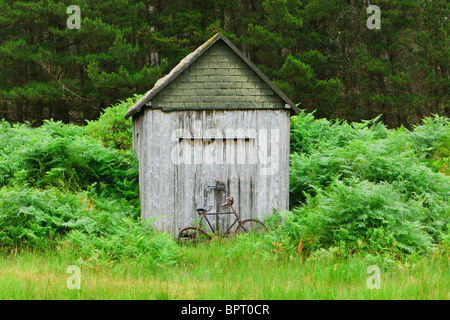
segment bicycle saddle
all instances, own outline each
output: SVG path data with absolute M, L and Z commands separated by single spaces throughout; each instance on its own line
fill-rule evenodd
M 205 211 L 205 212 L 210 210 L 212 207 L 213 206 L 206 206 L 204 207 L 200 207 L 196 209 L 198 212 Z

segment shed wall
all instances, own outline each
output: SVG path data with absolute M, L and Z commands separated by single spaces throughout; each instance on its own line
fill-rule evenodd
M 133 120 L 133 145 L 139 157 L 141 213 L 145 219 L 160 218 L 155 222 L 158 229 L 176 234 L 181 228 L 191 225 L 198 217 L 196 207 L 211 205 L 220 210 L 219 204 L 225 202 L 225 197 L 232 195 L 235 199 L 235 207 L 243 219 L 254 218 L 263 219 L 266 214 L 272 213 L 272 208 L 287 209 L 289 192 L 289 110 L 283 110 L 189 110 L 169 112 L 147 108 L 141 115 Z M 217 180 L 225 183 L 227 192 L 205 191 L 205 185 L 214 184 Z M 219 223 L 222 230 L 229 224 L 230 218 L 225 218 Z

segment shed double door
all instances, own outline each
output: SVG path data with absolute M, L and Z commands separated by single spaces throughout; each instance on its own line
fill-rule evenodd
M 254 149 L 256 141 L 247 137 L 217 140 L 206 137 L 196 139 L 180 138 L 176 152 L 178 162 L 175 169 L 176 191 L 175 198 L 178 202 L 177 215 L 181 217 L 179 228 L 193 224 L 199 217 L 195 208 L 213 206 L 211 212 L 231 212 L 231 207 L 221 207 L 228 196 L 232 196 L 235 201 L 233 206 L 243 220 L 254 217 L 255 202 L 256 162 L 251 158 L 257 153 Z M 215 230 L 219 225 L 219 231 L 223 234 L 235 220 L 235 215 L 228 214 L 217 217 L 207 216 Z M 218 182 L 224 184 L 225 190 L 223 191 L 213 187 Z

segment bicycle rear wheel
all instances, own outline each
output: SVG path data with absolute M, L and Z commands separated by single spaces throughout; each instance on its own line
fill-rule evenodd
M 238 226 L 236 230 L 236 234 L 243 233 L 254 233 L 260 235 L 260 234 L 264 234 L 267 230 L 266 226 L 261 222 L 257 220 L 252 219 L 248 219 L 243 221 L 243 223 Z
M 178 237 L 178 241 L 181 243 L 191 243 L 206 242 L 212 239 L 211 238 L 204 230 L 203 230 L 197 227 L 187 227 L 183 229 L 179 233 Z

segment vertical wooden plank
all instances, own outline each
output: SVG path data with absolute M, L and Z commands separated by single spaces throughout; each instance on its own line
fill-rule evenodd
M 182 166 L 184 167 L 183 188 L 183 202 L 182 206 L 184 213 L 184 225 L 191 225 L 196 217 L 195 212 L 193 197 L 194 191 L 194 167 L 195 169 L 193 152 L 194 150 L 194 140 L 184 142 L 186 154 L 186 163 Z M 185 112 L 184 120 L 185 118 L 185 125 L 187 125 L 188 132 L 193 136 L 197 135 L 196 134 L 196 130 L 198 130 L 196 126 L 196 112 L 194 111 Z
M 167 146 L 161 154 L 161 160 L 164 164 L 165 168 L 163 169 L 165 178 L 164 177 L 165 182 L 163 188 L 163 199 L 161 204 L 161 208 L 165 216 L 166 214 L 166 219 L 168 226 L 168 232 L 174 233 L 175 237 L 179 232 L 176 228 L 175 219 L 175 191 L 176 182 L 175 165 L 172 159 L 172 152 L 175 147 L 175 145 L 178 141 L 173 140 L 172 134 L 175 130 L 176 116 L 176 112 L 171 113 L 163 113 L 163 115 L 166 119 L 165 125 L 166 129 L 164 135 L 163 143 Z
M 189 217 L 185 210 L 186 205 L 185 202 L 186 201 L 185 194 L 185 181 L 187 178 L 187 169 L 188 164 L 186 163 L 189 159 L 190 149 L 190 142 L 183 139 L 181 143 L 183 161 L 178 165 L 179 173 L 178 175 L 179 181 L 177 200 L 178 204 L 178 212 L 179 220 L 182 226 L 186 226 L 191 225 L 188 223 Z M 191 133 L 189 130 L 190 126 L 188 112 L 184 111 L 185 112 L 181 112 L 180 119 L 182 119 L 181 123 L 181 129 L 190 135 Z M 185 134 L 183 131 L 183 135 Z
M 182 186 L 184 169 L 183 168 L 183 164 L 179 163 L 178 159 L 172 159 L 177 163 L 174 163 L 175 174 L 174 191 L 174 205 L 175 209 L 174 218 L 174 224 L 175 230 L 178 229 L 178 231 L 187 226 L 184 222 L 183 203 L 182 204 L 183 195 L 183 191 Z M 184 111 L 176 111 L 176 120 L 175 127 L 177 131 L 177 135 L 183 135 L 182 131 L 184 126 Z M 178 151 L 184 151 L 184 141 L 180 141 L 176 141 L 179 147 Z M 177 152 L 176 158 L 182 156 Z
M 222 139 L 218 142 L 218 146 L 220 146 L 218 152 L 220 155 L 219 159 L 220 161 L 220 181 L 225 184 L 225 191 L 222 191 L 219 205 L 226 202 L 226 199 L 229 195 L 229 191 L 227 188 L 228 170 L 228 166 L 226 162 L 226 129 L 229 124 L 227 119 L 231 113 L 226 111 L 220 111 L 218 119 L 221 119 L 215 124 L 220 130 L 221 137 Z M 227 231 L 233 218 L 229 215 L 226 215 L 223 224 L 223 228 Z M 222 211 L 230 211 L 230 208 L 221 208 Z
M 270 160 L 267 166 L 267 172 L 268 194 L 267 204 L 264 216 L 266 216 L 272 213 L 272 209 L 274 205 L 275 201 L 275 193 L 273 189 L 276 188 L 276 175 L 273 174 L 273 169 L 277 164 L 274 163 L 276 160 L 274 141 L 276 138 L 277 122 L 276 111 L 268 112 L 270 111 L 265 110 L 266 116 L 266 120 L 268 132 L 268 138 L 267 142 L 269 158 Z
M 237 150 L 238 148 L 237 157 L 237 163 L 239 183 L 239 204 L 238 208 L 242 219 L 248 219 L 252 217 L 248 211 L 248 203 L 250 199 L 249 194 L 249 162 L 248 164 L 249 156 L 248 154 L 249 150 L 248 146 L 249 142 L 244 139 L 248 136 L 248 110 L 243 110 L 241 111 L 237 111 L 238 118 L 237 125 Z
M 271 127 L 272 130 L 271 135 L 271 149 L 272 169 L 271 180 L 272 184 L 271 189 L 272 189 L 271 196 L 271 202 L 268 214 L 272 214 L 273 208 L 277 208 L 281 205 L 279 204 L 280 199 L 279 194 L 281 190 L 281 162 L 283 149 L 282 140 L 282 133 L 281 112 L 280 110 L 272 111 L 273 115 L 270 119 L 271 119 L 273 123 Z
M 213 185 L 221 178 L 217 174 L 217 165 L 213 163 L 209 163 L 212 159 L 206 157 L 211 157 L 213 153 L 211 142 L 207 142 L 206 140 L 202 143 L 203 149 L 202 151 L 204 156 L 202 166 L 205 167 L 206 175 L 203 182 L 204 184 Z M 205 116 L 203 120 L 203 131 L 202 133 L 205 138 L 211 136 L 212 134 L 211 130 L 214 126 L 213 118 L 211 117 L 211 113 L 204 113 Z M 212 211 L 217 213 L 220 208 L 218 203 L 220 199 L 219 191 L 215 189 L 211 189 L 208 196 L 210 203 L 213 207 Z M 220 216 L 217 216 L 211 221 L 216 230 L 221 231 Z M 214 116 L 218 113 L 213 112 Z
M 210 193 L 207 193 L 205 189 L 205 185 L 210 183 L 209 182 L 207 178 L 208 176 L 208 167 L 206 166 L 205 165 L 203 161 L 202 162 L 198 167 L 197 172 L 199 176 L 197 180 L 197 187 L 198 193 L 197 202 L 196 206 L 200 207 L 212 205 L 213 204 L 211 201 L 210 197 Z M 199 151 L 201 156 L 203 157 L 204 149 L 203 142 Z M 206 117 L 206 112 L 205 110 L 202 114 L 202 122 L 204 122 Z M 204 134 L 203 131 L 202 134 Z
M 149 155 L 148 164 L 150 168 L 150 174 L 147 179 L 147 184 L 149 191 L 147 195 L 150 204 L 149 208 L 151 211 L 151 215 L 155 218 L 160 216 L 156 223 L 158 225 L 158 229 L 164 230 L 164 217 L 160 217 L 161 216 L 159 209 L 159 199 L 160 168 L 160 161 L 159 157 L 160 151 L 160 129 L 159 131 L 160 121 L 159 110 L 151 110 L 151 117 L 151 132 L 149 129 L 149 137 L 148 137 L 151 142 L 149 146 Z
M 215 111 L 215 121 L 214 125 L 220 133 L 222 139 L 216 142 L 216 152 L 221 155 L 215 161 L 217 168 L 217 175 L 219 180 L 225 184 L 225 191 L 220 191 L 220 197 L 215 201 L 218 201 L 218 205 L 221 212 L 225 212 L 230 211 L 228 207 L 222 209 L 221 204 L 226 202 L 226 197 L 229 196 L 228 181 L 228 167 L 226 155 L 227 149 L 227 143 L 226 139 L 227 135 L 226 129 L 230 128 L 232 120 L 230 118 L 232 115 L 230 111 Z M 231 218 L 229 215 L 223 215 L 221 222 L 221 226 L 223 233 L 227 230 L 230 224 Z
M 138 119 L 133 119 L 132 124 L 132 147 L 134 151 L 135 151 L 137 155 L 139 151 L 138 148 L 138 141 L 137 137 L 139 133 L 139 129 L 140 129 L 138 125 L 140 117 L 136 118 Z
M 249 130 L 248 134 L 250 139 L 248 143 L 248 155 L 247 160 L 249 164 L 249 175 L 248 180 L 249 196 L 247 209 L 249 214 L 249 218 L 256 218 L 255 205 L 256 196 L 255 183 L 255 177 L 257 165 L 257 156 L 256 139 L 257 135 L 256 126 L 256 110 L 252 110 L 248 112 L 249 116 L 247 122 L 247 126 Z
M 273 201 L 273 192 L 274 194 L 273 185 L 273 176 L 271 173 L 271 169 L 273 158 L 272 138 L 272 134 L 274 115 L 267 110 L 264 110 L 262 114 L 263 120 L 263 125 L 266 130 L 266 143 L 265 147 L 266 149 L 265 154 L 267 163 L 263 166 L 267 169 L 263 172 L 265 182 L 266 194 L 265 204 L 263 212 L 260 213 L 259 219 L 263 219 L 266 215 L 271 213 L 271 209 Z
M 143 202 L 145 206 L 145 219 L 153 218 L 153 213 L 151 199 L 151 183 L 152 177 L 151 156 L 151 152 L 153 145 L 153 141 L 152 137 L 153 131 L 153 120 L 152 122 L 153 114 L 153 110 L 147 109 L 144 114 L 143 125 L 144 130 L 144 134 L 143 138 L 145 142 L 145 146 L 142 150 L 144 167 L 145 169 L 143 173 L 144 185 Z
M 240 209 L 239 207 L 240 203 L 240 191 L 237 159 L 239 158 L 237 154 L 239 151 L 237 147 L 237 142 L 233 138 L 237 135 L 236 129 L 238 128 L 238 124 L 239 118 L 238 111 L 230 111 L 228 120 L 229 122 L 227 137 L 231 139 L 227 139 L 228 156 L 227 175 L 227 186 L 229 191 L 228 194 L 237 200 L 234 206 L 239 213 Z
M 141 131 L 139 140 L 142 147 L 139 148 L 139 152 L 138 156 L 139 162 L 139 179 L 140 193 L 141 215 L 142 218 L 147 219 L 147 208 L 145 199 L 146 189 L 146 185 L 145 172 L 147 171 L 146 162 L 146 147 L 147 143 L 146 138 L 146 126 L 144 126 L 144 122 L 148 111 L 144 111 L 144 113 L 139 117 L 140 123 L 142 129 Z
M 221 180 L 220 169 L 220 164 L 217 164 L 214 157 L 214 152 L 217 151 L 218 147 L 216 142 L 206 142 L 205 140 L 204 144 L 205 152 L 208 152 L 210 157 L 214 158 L 205 159 L 205 164 L 204 164 L 207 168 L 208 176 L 204 178 L 206 178 L 208 184 L 216 184 L 216 182 Z M 204 120 L 204 133 L 205 137 L 209 137 L 216 134 L 215 130 L 216 126 L 216 121 L 220 123 L 221 117 L 221 112 L 217 111 L 213 111 L 212 113 L 208 113 L 208 116 Z M 220 205 L 222 192 L 214 188 L 211 192 L 210 198 L 213 198 L 212 205 L 214 206 L 213 211 L 220 212 L 221 208 Z M 215 216 L 215 228 L 219 230 L 219 232 L 223 232 L 223 216 Z
M 257 161 L 256 154 L 255 141 L 254 137 L 256 137 L 255 122 L 255 111 L 250 109 L 247 113 L 245 120 L 246 130 L 246 134 L 249 139 L 246 145 L 246 157 L 247 165 L 245 169 L 246 191 L 246 204 L 244 210 L 247 212 L 248 218 L 255 218 L 254 205 L 254 177 L 256 164 L 254 163 Z
M 267 194 L 268 190 L 267 181 L 267 176 L 263 175 L 262 167 L 267 165 L 264 163 L 267 151 L 266 149 L 267 145 L 267 127 L 265 114 L 264 110 L 257 110 L 256 113 L 257 144 L 258 163 L 256 173 L 256 183 L 257 193 L 256 206 L 256 216 L 259 220 L 262 216 L 262 212 L 266 211 L 267 203 Z
M 278 188 L 277 197 L 277 205 L 276 203 L 277 208 L 282 209 L 284 205 L 283 194 L 284 183 L 284 178 L 283 174 L 284 167 L 285 153 L 286 147 L 284 143 L 285 139 L 285 130 L 284 126 L 285 126 L 284 112 L 278 109 L 277 113 L 279 128 L 279 158 L 278 181 L 277 186 L 278 184 L 277 190 Z
M 159 162 L 158 166 L 159 168 L 158 197 L 158 213 L 162 216 L 163 230 L 169 232 L 173 232 L 175 227 L 173 223 L 173 204 L 174 200 L 172 191 L 174 186 L 174 166 L 171 159 L 172 145 L 172 136 L 173 126 L 172 128 L 173 118 L 172 113 L 165 113 L 158 109 L 157 120 L 159 123 L 159 135 L 154 137 L 159 139 Z
M 153 192 L 152 193 L 154 198 L 152 200 L 153 204 L 153 208 L 155 215 L 159 217 L 159 221 L 161 230 L 166 231 L 168 226 L 167 225 L 167 217 L 163 211 L 161 205 L 162 201 L 161 196 L 161 186 L 164 182 L 164 165 L 161 156 L 163 149 L 163 137 L 166 133 L 164 126 L 163 120 L 165 120 L 160 109 L 153 111 L 153 135 L 154 143 L 152 151 L 152 165 L 154 177 L 152 185 Z

